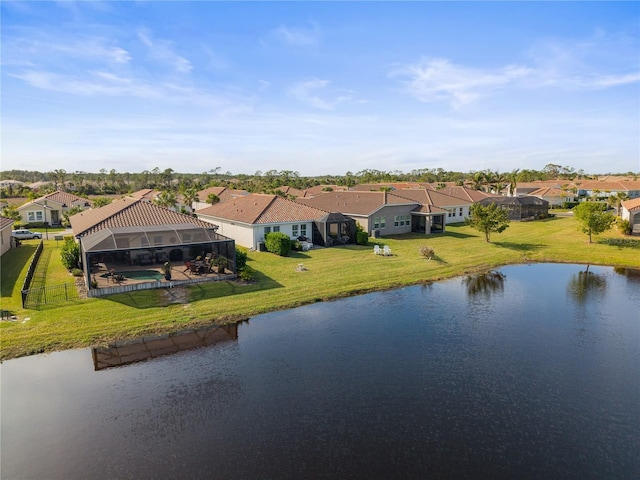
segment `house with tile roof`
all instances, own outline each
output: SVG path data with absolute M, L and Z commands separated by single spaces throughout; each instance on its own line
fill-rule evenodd
M 529 195 L 539 198 L 548 202 L 550 207 L 561 207 L 566 202 L 576 202 L 578 198 L 577 194 L 576 194 L 571 191 L 553 187 L 546 186 L 534 190 L 529 193 Z
M 297 199 L 297 202 L 327 211 L 339 212 L 354 219 L 373 237 L 416 232 L 428 234 L 438 232 L 443 232 L 448 212 L 432 203 L 426 189 L 417 190 L 385 191 L 347 191 L 329 192 L 309 198 Z
M 621 203 L 621 215 L 622 219 L 628 220 L 632 227 L 632 235 L 640 234 L 640 197 L 625 201 Z
M 190 216 L 156 205 L 141 198 L 124 197 L 102 207 L 84 211 L 70 217 L 73 234 L 81 248 L 81 260 L 87 284 L 91 285 L 90 278 L 92 265 L 107 264 L 112 268 L 126 268 L 130 266 L 152 264 L 162 264 L 167 261 L 179 263 L 209 253 L 226 258 L 230 270 L 235 274 L 235 244 L 233 240 L 217 233 L 217 226 Z
M 13 239 L 11 235 L 12 231 L 12 225 L 14 224 L 14 220 L 4 217 L 0 217 L 0 256 L 5 254 L 9 249 L 15 246 Z
M 242 196 L 249 195 L 249 192 L 245 190 L 233 189 L 225 187 L 209 187 L 197 192 L 198 200 L 192 203 L 191 208 L 192 206 L 193 211 L 203 209 L 211 205 L 207 200 L 210 194 L 216 195 L 220 199 L 220 203 L 222 203 Z
M 267 233 L 274 232 L 284 233 L 294 240 L 303 237 L 311 240 L 313 245 L 326 246 L 349 243 L 355 243 L 355 221 L 338 213 L 333 213 L 284 198 L 278 195 L 268 194 L 252 194 L 242 196 L 195 211 L 196 216 L 203 221 L 212 222 L 219 226 L 220 233 L 235 240 L 237 244 L 259 251 Z
M 21 216 L 21 222 L 26 224 L 31 223 L 42 223 L 46 222 L 52 226 L 57 226 L 61 225 L 64 213 L 75 207 L 79 207 L 82 209 L 88 209 L 92 207 L 92 201 L 66 192 L 57 191 L 52 193 L 38 198 L 24 204 L 17 209 Z
M 423 205 L 431 205 L 446 211 L 445 224 L 457 223 L 464 222 L 469 216 L 469 210 L 472 204 L 476 201 L 471 199 L 472 195 L 481 199 L 493 195 L 480 192 L 477 194 L 472 194 L 462 190 L 453 190 L 453 187 L 434 190 L 429 188 L 421 189 L 404 189 L 395 191 L 394 194 L 418 201 Z M 458 196 L 445 193 L 447 190 L 459 192 Z M 464 196 L 470 197 L 465 200 Z

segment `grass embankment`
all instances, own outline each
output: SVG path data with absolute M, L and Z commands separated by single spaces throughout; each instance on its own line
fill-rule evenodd
M 579 232 L 575 220 L 569 217 L 513 224 L 504 233 L 492 236 L 492 243 L 486 243 L 482 235 L 464 225 L 447 226 L 447 234 L 430 236 L 410 235 L 372 240 L 368 247 L 350 246 L 291 253 L 291 257 L 279 257 L 269 253 L 249 252 L 249 264 L 256 272 L 256 282 L 248 285 L 226 282 L 203 284 L 185 289 L 189 303 L 171 303 L 175 291 L 153 290 L 112 296 L 102 299 L 74 300 L 62 305 L 44 306 L 37 310 L 21 310 L 20 289 L 35 243 L 25 242 L 24 246 L 9 252 L 2 257 L 2 307 L 18 316 L 18 321 L 0 323 L 0 358 L 4 359 L 41 352 L 94 345 L 110 341 L 216 323 L 228 323 L 266 312 L 349 295 L 436 280 L 513 263 L 532 262 L 566 262 L 621 266 L 640 268 L 640 242 L 622 246 L 588 242 L 587 236 Z M 45 248 L 51 251 L 47 285 L 70 279 L 60 263 L 55 241 L 48 241 Z M 393 255 L 388 258 L 372 254 L 374 243 L 390 246 Z M 421 245 L 427 245 L 435 249 L 436 257 L 428 262 L 418 254 Z M 598 239 L 623 238 L 612 231 Z M 299 263 L 303 263 L 307 271 L 295 271 Z

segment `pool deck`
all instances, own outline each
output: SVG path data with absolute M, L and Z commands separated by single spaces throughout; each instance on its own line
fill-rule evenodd
M 142 279 L 128 278 L 125 276 L 123 280 L 119 281 L 109 276 L 102 276 L 110 271 L 119 272 L 133 272 L 137 271 L 150 270 L 158 272 L 161 277 L 160 282 L 165 282 L 163 266 L 160 264 L 139 266 L 141 265 L 130 265 L 97 263 L 93 266 L 91 272 L 91 279 L 97 281 L 97 288 L 111 288 L 120 285 L 128 285 L 152 282 L 155 280 L 149 279 Z M 171 281 L 182 281 L 201 278 L 210 278 L 214 280 L 218 277 L 227 277 L 225 275 L 212 272 L 197 274 L 191 273 L 183 263 L 181 264 L 173 264 L 171 271 L 172 275 Z

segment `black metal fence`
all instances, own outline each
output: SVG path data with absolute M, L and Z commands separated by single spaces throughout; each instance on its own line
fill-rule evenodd
M 40 257 L 42 253 L 44 244 L 42 240 L 41 240 L 33 256 L 29 265 L 27 273 L 21 289 L 22 293 L 22 304 L 23 308 L 27 308 L 25 304 L 26 298 L 26 293 L 29 289 Z
M 53 304 L 79 298 L 78 291 L 74 283 L 69 283 L 67 284 L 62 284 L 40 287 L 22 291 L 23 308 L 36 308 L 45 304 Z

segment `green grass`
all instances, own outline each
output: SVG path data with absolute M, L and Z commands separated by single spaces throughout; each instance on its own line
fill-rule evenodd
M 106 298 L 74 300 L 63 305 L 44 306 L 36 310 L 22 310 L 19 292 L 29 259 L 35 249 L 36 241 L 12 250 L 2 257 L 2 307 L 18 315 L 18 322 L 0 322 L 0 358 L 4 359 L 41 352 L 108 343 L 114 340 L 213 324 L 233 322 L 261 313 L 344 296 L 437 280 L 512 263 L 533 262 L 564 262 L 622 266 L 640 268 L 640 251 L 637 242 L 620 242 L 624 237 L 613 231 L 598 237 L 589 245 L 587 235 L 578 232 L 576 221 L 571 217 L 557 217 L 541 221 L 512 224 L 504 233 L 492 236 L 492 243 L 488 244 L 480 233 L 462 224 L 447 226 L 447 233 L 433 236 L 407 235 L 375 239 L 367 246 L 349 246 L 290 253 L 291 257 L 279 257 L 270 253 L 250 252 L 248 264 L 256 271 L 256 282 L 245 285 L 234 282 L 218 282 L 202 284 L 181 290 L 188 298 L 188 303 L 174 303 L 164 290 L 151 290 L 111 296 Z M 47 285 L 68 282 L 70 277 L 60 263 L 56 242 L 52 240 L 45 243 L 51 254 L 47 270 Z M 374 243 L 391 246 L 393 256 L 387 257 L 373 255 Z M 430 262 L 420 256 L 419 249 L 423 244 L 434 248 L 436 256 Z M 295 271 L 299 263 L 303 263 L 307 271 Z

